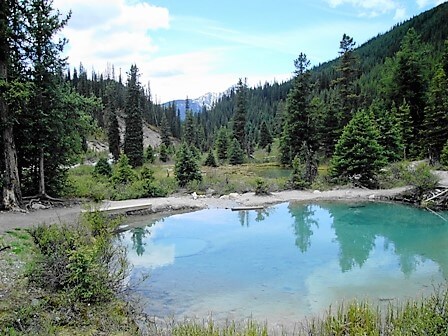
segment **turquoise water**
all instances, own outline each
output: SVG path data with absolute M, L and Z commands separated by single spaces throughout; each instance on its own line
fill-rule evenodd
M 281 204 L 262 211 L 248 211 L 234 212 L 222 209 L 204 210 L 165 218 L 145 227 L 140 227 L 121 234 L 121 238 L 128 247 L 130 260 L 134 266 L 130 280 L 136 287 L 137 293 L 147 299 L 147 314 L 162 317 L 173 316 L 179 318 L 195 316 L 202 318 L 210 315 L 219 320 L 252 317 L 257 320 L 285 324 L 324 312 L 329 306 L 355 298 L 366 299 L 380 304 L 419 297 L 432 291 L 434 286 L 444 282 L 448 272 L 448 223 L 434 214 L 407 206 L 377 203 L 343 203 L 329 202 L 316 204 Z M 448 213 L 441 214 L 448 219 Z M 141 280 L 148 273 L 148 279 Z

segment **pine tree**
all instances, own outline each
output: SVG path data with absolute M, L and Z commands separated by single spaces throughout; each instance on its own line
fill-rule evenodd
M 306 155 L 303 159 L 308 165 L 315 165 L 314 154 L 317 148 L 315 120 L 313 118 L 310 102 L 311 92 L 310 77 L 308 68 L 310 64 L 305 54 L 301 53 L 294 63 L 296 70 L 293 86 L 287 97 L 286 112 L 284 129 L 281 141 L 280 152 L 281 150 L 281 163 L 291 165 L 293 159 L 297 156 Z M 309 172 L 317 171 L 317 168 L 310 166 L 305 169 Z M 307 174 L 307 178 L 311 178 L 310 183 L 314 179 L 315 175 L 311 174 Z
M 8 26 L 10 18 L 13 14 L 17 15 L 18 6 L 15 2 L 3 1 L 0 4 L 0 128 L 2 131 L 2 154 L 0 167 L 2 174 L 2 199 L 1 204 L 7 209 L 17 209 L 22 207 L 22 197 L 18 166 L 17 153 L 14 136 L 13 122 L 11 122 L 14 118 L 13 114 L 5 96 L 7 92 L 7 88 L 9 80 L 8 71 L 8 66 L 11 56 L 11 31 Z
M 215 157 L 215 156 L 212 150 L 210 149 L 207 156 L 205 161 L 204 164 L 206 166 L 213 167 L 217 167 L 217 163 Z
M 419 135 L 423 128 L 425 101 L 425 91 L 426 83 L 424 75 L 425 67 L 425 52 L 421 42 L 420 37 L 412 27 L 404 37 L 400 46 L 400 50 L 396 54 L 392 71 L 392 81 L 388 88 L 388 94 L 395 103 L 399 105 L 405 100 L 409 106 L 412 123 L 410 133 L 413 136 L 407 144 L 408 152 L 414 156 L 418 156 L 421 146 L 419 139 Z
M 194 119 L 193 114 L 190 109 L 186 110 L 186 114 L 184 123 L 183 132 L 182 131 L 183 137 L 183 141 L 189 146 L 196 145 L 196 140 L 197 134 L 195 126 L 195 122 Z
M 378 143 L 383 147 L 385 158 L 390 162 L 398 161 L 402 156 L 404 148 L 398 121 L 396 107 L 389 111 L 388 111 L 383 102 L 374 101 L 369 109 L 370 113 L 375 117 L 379 133 Z
M 202 181 L 202 176 L 200 171 L 199 166 L 194 155 L 187 144 L 183 143 L 180 148 L 177 154 L 175 166 L 174 170 L 176 178 L 180 187 L 185 187 L 189 182 L 194 181 Z
M 446 168 L 448 168 L 448 141 L 447 141 L 444 146 L 441 153 L 440 160 L 441 164 Z
M 246 82 L 243 83 L 242 79 L 240 78 L 237 84 L 236 100 L 236 104 L 233 119 L 233 133 L 235 137 L 239 143 L 242 149 L 246 149 L 247 144 L 246 141 L 246 129 L 245 131 L 246 124 L 247 104 L 246 100 L 246 96 L 247 86 Z
M 330 165 L 330 175 L 334 178 L 345 180 L 358 180 L 361 185 L 368 186 L 374 185 L 376 176 L 380 169 L 385 163 L 383 153 L 383 149 L 378 142 L 379 135 L 371 116 L 363 110 L 356 113 L 354 117 L 344 129 L 342 135 L 337 144 Z
M 165 113 L 162 113 L 161 121 L 160 132 L 162 142 L 166 147 L 167 148 L 171 146 L 171 141 L 170 136 L 171 134 L 170 129 L 167 118 Z
M 233 138 L 229 150 L 229 163 L 232 165 L 236 165 L 244 163 L 244 152 L 239 142 L 236 138 Z
M 168 149 L 164 143 L 162 143 L 159 147 L 159 160 L 162 162 L 167 162 L 169 160 Z
M 425 109 L 424 127 L 422 133 L 422 137 L 424 140 L 426 151 L 431 163 L 439 161 L 441 152 L 448 138 L 448 80 L 442 66 L 440 66 L 432 80 L 428 94 L 428 104 Z
M 397 110 L 394 102 L 391 109 L 393 114 L 395 110 L 397 114 L 397 119 L 399 131 L 401 135 L 401 138 L 403 143 L 403 147 L 404 159 L 407 159 L 410 153 L 410 149 L 412 146 L 413 136 L 414 138 L 413 132 L 414 128 L 413 127 L 413 123 L 411 115 L 410 106 L 404 99 L 402 103 Z
M 338 114 L 338 127 L 341 129 L 349 122 L 357 108 L 357 103 L 358 97 L 356 92 L 355 81 L 358 76 L 358 63 L 356 58 L 353 53 L 354 48 L 356 44 L 350 36 L 343 34 L 342 40 L 340 42 L 340 52 L 339 50 L 340 60 L 339 64 L 336 69 L 340 76 L 333 82 L 339 94 L 341 109 Z
M 219 129 L 215 143 L 215 146 L 217 151 L 218 159 L 222 162 L 226 161 L 228 158 L 229 140 L 229 136 L 228 132 L 226 128 L 223 127 Z
M 267 125 L 266 121 L 263 121 L 261 125 L 260 132 L 260 137 L 259 146 L 262 148 L 266 148 L 268 145 L 272 144 L 273 140 L 271 133 L 268 128 Z
M 119 125 L 117 115 L 117 110 L 115 102 L 116 99 L 115 94 L 116 89 L 115 88 L 116 84 L 110 83 L 106 87 L 106 101 L 105 106 L 107 110 L 108 120 L 108 124 L 107 131 L 108 137 L 109 151 L 112 155 L 114 161 L 118 161 L 120 153 L 120 138 Z
M 150 145 L 149 144 L 145 152 L 145 161 L 149 163 L 154 163 L 155 160 L 154 155 L 154 150 L 152 146 Z
M 128 74 L 127 89 L 126 102 L 125 104 L 126 126 L 124 142 L 124 152 L 129 159 L 131 166 L 136 167 L 143 165 L 143 134 L 141 100 L 140 98 L 141 94 L 141 86 L 138 80 L 139 75 L 137 65 L 132 65 Z

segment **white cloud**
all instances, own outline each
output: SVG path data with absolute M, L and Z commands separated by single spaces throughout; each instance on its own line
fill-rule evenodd
M 351 5 L 362 10 L 368 10 L 370 15 L 368 16 L 375 16 L 379 14 L 383 14 L 392 11 L 396 9 L 398 5 L 397 5 L 396 1 L 392 0 L 327 0 L 327 1 L 331 7 L 337 7 L 341 5 L 345 5 L 346 4 Z M 367 13 L 363 12 L 361 13 L 365 15 Z
M 134 63 L 141 64 L 153 58 L 158 49 L 151 37 L 153 31 L 159 29 L 167 29 L 171 25 L 168 9 L 141 2 L 130 4 L 125 0 L 55 0 L 54 7 L 60 9 L 63 14 L 72 9 L 72 17 L 62 32 L 63 36 L 70 40 L 65 52 L 69 57 L 69 63 L 73 66 L 77 66 L 81 61 L 88 70 L 92 67 L 97 71 L 101 72 L 108 64 L 114 64 L 117 70 L 122 67 L 124 72 Z
M 436 6 L 441 4 L 447 1 L 448 0 L 418 0 L 416 1 L 419 8 L 421 9 L 431 5 L 432 7 L 432 5 Z

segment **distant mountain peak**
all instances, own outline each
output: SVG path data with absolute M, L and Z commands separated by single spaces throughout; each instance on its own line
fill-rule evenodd
M 209 110 L 225 93 L 215 93 L 209 92 L 199 97 L 194 99 L 189 99 L 190 110 L 195 113 L 201 113 L 204 107 Z M 162 106 L 166 107 L 174 103 L 176 110 L 180 111 L 180 116 L 183 121 L 185 117 L 186 109 L 185 102 L 186 104 L 186 99 L 179 99 L 163 103 Z

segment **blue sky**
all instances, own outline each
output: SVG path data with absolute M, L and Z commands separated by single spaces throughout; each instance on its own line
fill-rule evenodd
M 98 0 L 55 0 L 53 5 L 64 13 L 71 9 L 72 17 L 62 34 L 70 40 L 65 52 L 71 65 L 77 67 L 81 61 L 90 74 L 91 68 L 100 73 L 109 73 L 113 63 L 117 76 L 120 68 L 124 77 L 132 64 L 136 63 L 141 73 L 142 85 L 150 85 L 153 97 L 158 103 L 174 99 L 195 98 L 207 92 L 222 92 L 237 82 L 239 78 L 247 78 L 249 85 L 289 79 L 293 70 L 293 60 L 303 51 L 314 65 L 336 58 L 340 39 L 344 33 L 352 36 L 359 45 L 380 33 L 386 32 L 394 25 L 446 1 L 435 0 L 248 0 Z

